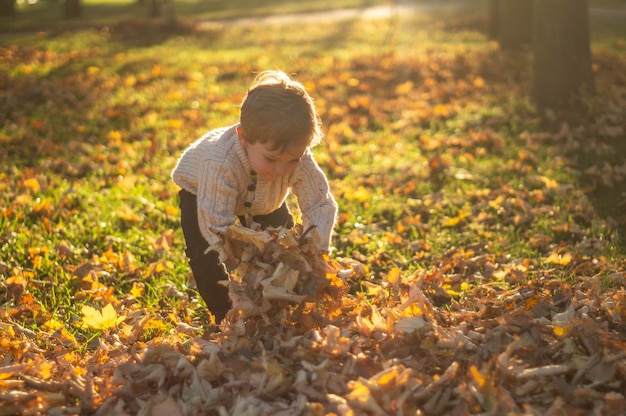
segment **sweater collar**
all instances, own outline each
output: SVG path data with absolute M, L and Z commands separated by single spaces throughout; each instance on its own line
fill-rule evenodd
M 233 127 L 233 139 L 235 142 L 234 147 L 238 158 L 247 176 L 256 176 L 256 172 L 252 168 L 248 156 L 247 151 L 242 147 L 236 130 L 238 124 Z

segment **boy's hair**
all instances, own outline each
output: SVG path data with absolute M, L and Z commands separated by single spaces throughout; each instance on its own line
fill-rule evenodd
M 321 139 L 321 127 L 314 103 L 302 84 L 291 79 L 288 75 L 281 71 L 269 70 L 258 74 L 243 100 L 240 112 L 240 123 L 248 142 L 272 143 L 274 149 L 283 151 L 292 145 L 306 143 L 310 147 L 317 145 Z

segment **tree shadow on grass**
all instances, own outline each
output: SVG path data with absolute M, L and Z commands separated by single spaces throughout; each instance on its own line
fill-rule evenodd
M 541 121 L 539 129 L 551 137 L 543 144 L 557 157 L 563 158 L 576 177 L 577 184 L 593 207 L 594 212 L 606 221 L 611 234 L 604 237 L 619 242 L 621 253 L 626 254 L 626 123 L 623 115 L 626 110 L 626 74 L 622 69 L 626 64 L 626 57 L 614 51 L 599 48 L 592 56 L 595 73 L 596 94 L 592 97 L 585 97 L 560 110 L 549 110 L 544 113 L 537 112 L 534 116 Z M 532 54 L 529 47 L 519 50 L 498 50 L 491 53 L 483 66 L 482 74 L 487 83 L 504 85 L 512 80 L 510 95 L 528 96 L 530 91 Z M 469 16 L 442 22 L 442 28 L 451 32 L 476 31 L 488 37 L 488 19 L 484 16 Z M 560 234 L 565 239 L 580 237 L 569 229 Z M 578 218 L 577 213 L 572 213 L 573 222 L 579 220 L 586 225 L 590 225 L 588 218 Z M 515 120 L 518 114 L 509 114 L 511 120 Z M 613 39 L 619 39 L 619 33 L 615 33 Z M 572 228 L 576 230 L 576 223 L 571 223 Z M 513 129 L 512 134 L 522 133 Z
M 599 110 L 589 110 L 571 109 L 566 113 L 557 113 L 557 120 L 551 118 L 543 127 L 553 133 L 556 140 L 552 145 L 555 155 L 563 156 L 576 175 L 579 186 L 593 207 L 596 214 L 605 220 L 610 230 L 605 239 L 620 242 L 620 252 L 626 255 L 626 136 L 618 124 L 607 122 L 607 117 L 611 117 L 606 105 L 601 105 Z M 578 212 L 572 212 L 573 220 L 580 219 L 584 222 L 589 222 L 589 218 L 578 218 Z M 599 95 L 595 100 L 602 100 L 607 98 Z

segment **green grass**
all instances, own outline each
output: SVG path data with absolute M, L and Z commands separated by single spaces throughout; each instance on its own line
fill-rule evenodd
M 9 19 L 2 19 L 3 25 L 2 32 L 6 32 L 26 30 L 39 30 L 52 27 L 58 29 L 71 27 L 100 26 L 131 19 L 151 19 L 151 0 L 146 0 L 142 2 L 131 0 L 82 0 L 83 15 L 77 19 L 68 19 L 64 17 L 64 11 L 63 2 L 43 0 L 34 4 L 22 3 L 18 5 L 16 15 Z M 216 20 L 289 13 L 298 13 L 341 8 L 364 7 L 389 4 L 387 0 L 343 0 L 339 1 L 323 0 L 257 2 L 253 0 L 238 0 L 226 2 L 215 0 L 175 0 L 176 15 L 184 19 L 203 20 Z

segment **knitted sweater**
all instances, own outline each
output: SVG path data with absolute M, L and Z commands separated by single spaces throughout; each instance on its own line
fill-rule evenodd
M 198 219 L 201 232 L 209 244 L 209 250 L 219 251 L 221 261 L 226 260 L 223 248 L 223 237 L 228 227 L 235 223 L 236 216 L 251 216 L 269 214 L 277 209 L 282 205 L 290 191 L 295 195 L 301 212 L 304 230 L 314 225 L 319 233 L 321 249 L 328 249 L 337 211 L 337 205 L 332 195 L 326 178 L 308 148 L 294 172 L 275 181 L 264 180 L 254 174 L 245 149 L 240 145 L 235 125 L 210 131 L 188 147 L 182 155 L 172 173 L 172 180 L 182 188 L 196 195 L 198 203 Z

